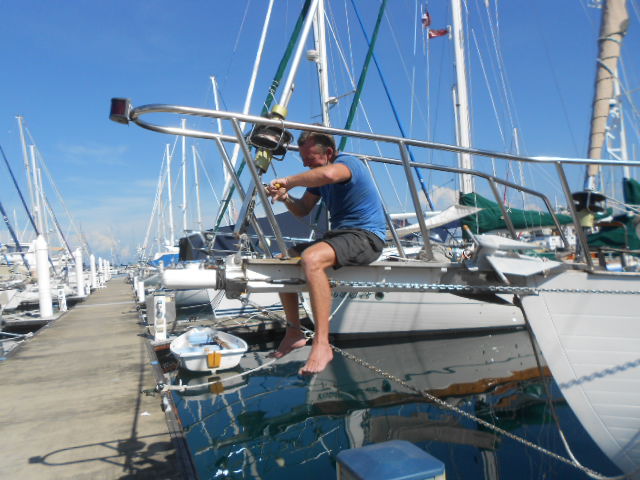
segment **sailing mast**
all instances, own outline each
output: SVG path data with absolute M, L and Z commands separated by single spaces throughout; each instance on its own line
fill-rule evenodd
M 200 231 L 202 230 L 202 216 L 200 200 L 200 188 L 199 184 L 198 163 L 198 157 L 195 145 L 192 145 L 193 168 L 194 172 L 195 191 L 196 201 L 196 218 L 197 230 Z
M 607 122 L 611 107 L 611 102 L 619 85 L 618 62 L 621 53 L 622 41 L 627 31 L 629 20 L 626 4 L 626 0 L 608 0 L 603 3 L 602 21 L 599 40 L 599 52 L 596 76 L 596 88 L 594 96 L 588 152 L 588 159 L 601 159 L 603 147 L 607 133 Z M 599 165 L 590 165 L 587 170 L 584 187 L 588 191 L 597 191 L 597 177 L 599 170 Z
M 188 228 L 187 213 L 187 163 L 186 140 L 186 136 L 183 135 L 181 139 L 182 140 L 181 144 L 182 146 L 181 151 L 182 157 L 181 169 L 182 167 L 182 203 L 181 207 L 183 223 L 183 234 L 186 234 Z M 186 130 L 186 119 L 183 118 L 181 122 L 182 130 Z
M 471 148 L 471 127 L 469 109 L 465 50 L 464 52 L 465 42 L 462 15 L 462 9 L 461 0 L 451 0 L 453 24 L 453 33 L 455 53 L 456 73 L 457 83 L 455 93 L 455 100 L 457 123 L 457 139 L 460 146 L 467 148 Z M 461 176 L 461 184 L 460 186 L 461 194 L 472 193 L 474 189 L 473 182 L 473 178 L 469 175 L 465 174 Z M 459 153 L 459 167 L 467 169 L 472 169 L 473 165 L 470 153 Z
M 319 86 L 321 96 L 322 116 L 323 120 L 322 124 L 325 126 L 331 126 L 329 112 L 330 104 L 336 102 L 336 98 L 330 97 L 329 90 L 328 72 L 326 58 L 326 32 L 324 20 L 324 0 L 320 0 L 314 18 L 313 29 L 314 27 L 314 36 L 315 50 L 308 52 L 308 58 L 316 63 Z
M 260 68 L 268 31 L 270 24 L 274 0 L 270 0 L 265 17 L 257 51 L 252 70 L 248 91 L 242 111 L 245 115 L 249 113 L 250 108 L 255 88 L 256 81 Z M 216 216 L 217 220 L 214 229 L 217 229 L 228 206 L 233 210 L 233 204 L 231 198 L 234 186 L 232 174 L 224 168 L 224 175 L 225 183 L 221 199 L 227 199 L 220 203 Z M 215 77 L 211 77 L 213 85 L 215 108 L 219 110 L 219 104 L 217 84 Z M 234 148 L 231 161 L 231 166 L 235 169 L 240 151 L 240 146 L 236 145 Z M 219 133 L 222 133 L 222 122 L 218 118 L 218 127 Z M 240 122 L 240 128 L 244 129 L 244 124 Z M 235 214 L 231 216 L 235 218 Z
M 32 182 L 32 178 L 31 169 L 28 151 L 24 132 L 23 119 L 19 114 L 16 118 L 18 122 L 19 126 L 20 135 L 23 158 L 29 191 L 29 195 L 32 211 L 35 205 L 34 190 Z M 36 236 L 38 233 L 36 231 Z
M 170 145 L 166 143 L 167 177 L 167 188 L 168 200 L 169 222 L 169 242 L 171 247 L 173 247 L 175 243 L 174 221 L 173 214 L 172 184 L 171 171 L 171 167 L 172 155 L 170 149 Z
M 626 5 L 626 0 L 608 0 L 603 3 L 602 20 L 599 41 L 599 52 L 596 75 L 596 85 L 592 110 L 592 116 L 588 152 L 588 159 L 601 159 L 603 148 L 607 134 L 607 123 L 616 91 L 619 86 L 618 63 L 621 51 L 622 41 L 626 33 L 629 21 Z M 604 201 L 606 197 L 598 191 L 598 182 L 597 178 L 600 172 L 600 165 L 588 165 L 584 183 L 584 191 L 573 193 L 582 227 L 588 229 L 594 226 L 595 214 L 604 211 L 604 207 L 599 203 Z

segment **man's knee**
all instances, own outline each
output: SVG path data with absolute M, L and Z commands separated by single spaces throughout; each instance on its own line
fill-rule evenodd
M 305 271 L 311 270 L 318 269 L 324 270 L 331 266 L 335 264 L 335 259 L 327 255 L 322 252 L 313 251 L 309 251 L 305 250 L 301 257 L 301 265 Z

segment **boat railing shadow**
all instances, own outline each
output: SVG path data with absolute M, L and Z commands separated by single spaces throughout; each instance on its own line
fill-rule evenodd
M 610 376 L 621 372 L 640 367 L 640 358 L 599 371 L 594 372 L 588 375 L 584 375 L 574 380 L 559 385 L 561 389 L 566 389 Z

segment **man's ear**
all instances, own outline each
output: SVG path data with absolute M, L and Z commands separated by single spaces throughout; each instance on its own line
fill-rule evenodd
M 325 153 L 327 154 L 330 159 L 334 159 L 333 158 L 335 154 L 335 150 L 331 147 L 326 147 Z

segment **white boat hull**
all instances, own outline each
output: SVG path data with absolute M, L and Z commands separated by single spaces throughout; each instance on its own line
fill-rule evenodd
M 545 292 L 523 298 L 523 306 L 544 356 L 564 396 L 584 427 L 607 456 L 626 473 L 637 471 L 640 467 L 640 276 L 632 274 L 598 273 L 592 274 L 581 271 L 569 270 L 535 285 L 545 289 L 586 289 L 585 293 L 563 292 Z M 596 293 L 596 290 L 618 291 L 623 290 L 637 292 L 628 294 Z M 632 478 L 640 478 L 640 472 L 636 472 Z
M 170 345 L 170 350 L 177 359 L 181 368 L 194 372 L 214 372 L 233 368 L 237 366 L 248 347 L 245 341 L 240 338 L 225 332 L 216 331 L 209 327 L 191 329 L 173 340 Z M 223 341 L 226 345 L 221 348 L 214 346 L 211 341 L 207 344 L 193 343 L 194 335 L 200 337 L 216 338 Z
M 330 323 L 330 333 L 342 335 L 379 335 L 428 332 L 444 332 L 496 328 L 511 328 L 524 325 L 524 319 L 520 308 L 510 304 L 494 304 L 465 298 L 445 293 L 423 292 L 386 292 L 381 300 L 372 294 L 358 294 L 345 299 L 345 293 L 334 298 L 333 309 L 337 310 Z
M 256 314 L 261 312 L 258 308 L 250 304 L 243 304 L 240 300 L 227 298 L 221 290 L 209 289 L 201 289 L 197 290 L 176 290 L 176 308 L 186 308 L 211 307 L 212 311 L 216 318 L 222 318 Z M 252 293 L 247 295 L 249 301 L 256 304 L 265 309 L 273 311 L 282 311 L 282 306 L 279 297 L 277 293 Z

